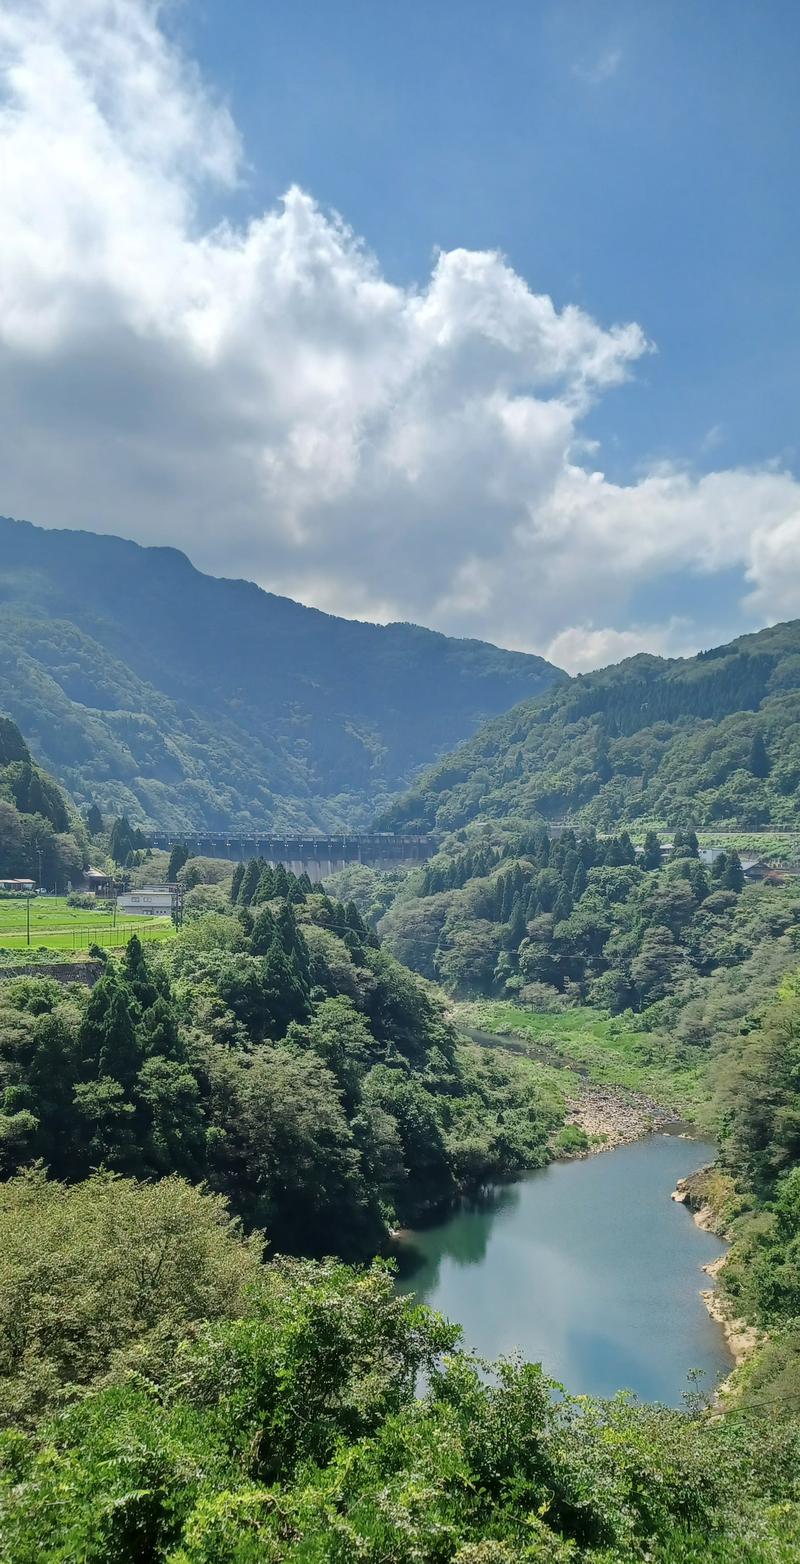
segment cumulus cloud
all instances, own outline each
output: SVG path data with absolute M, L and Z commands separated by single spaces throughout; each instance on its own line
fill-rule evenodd
M 590 622 L 565 628 L 555 636 L 547 649 L 548 658 L 571 673 L 576 674 L 612 664 L 644 651 L 661 656 L 682 656 L 696 649 L 686 620 L 676 615 L 664 624 L 636 624 L 624 630 L 596 626 Z
M 800 485 L 779 471 L 727 471 L 701 477 L 663 467 L 624 487 L 586 469 L 582 421 L 594 402 L 630 376 L 649 345 L 639 324 L 600 325 L 583 311 L 534 292 L 494 250 L 441 252 L 419 288 L 397 288 L 347 224 L 295 187 L 278 206 L 246 224 L 209 224 L 202 215 L 244 179 L 243 151 L 230 115 L 164 33 L 156 0 L 8 0 L 0 19 L 0 197 L 5 218 L 0 260 L 1 509 L 52 525 L 76 525 L 184 547 L 203 569 L 247 576 L 330 610 L 381 619 L 406 618 L 528 649 L 558 648 L 579 667 L 631 648 L 627 603 L 633 588 L 667 570 L 709 572 L 737 563 L 749 574 L 751 611 L 769 618 L 782 558 L 796 561 Z M 666 623 L 646 630 L 651 644 L 672 645 L 684 633 Z

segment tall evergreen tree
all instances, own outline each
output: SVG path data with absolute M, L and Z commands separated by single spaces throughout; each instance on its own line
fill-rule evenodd
M 251 905 L 261 905 L 273 899 L 277 895 L 275 873 L 269 864 L 265 864 L 262 869 L 254 892 L 251 899 Z
M 527 926 L 521 896 L 517 895 L 515 899 L 507 926 L 506 933 L 503 943 L 508 951 L 517 951 L 527 932 Z
M 579 860 L 570 889 L 572 898 L 574 903 L 580 900 L 586 890 L 588 882 L 588 877 L 586 868 L 583 862 Z
M 763 779 L 769 775 L 771 767 L 768 754 L 763 737 L 760 731 L 756 731 L 752 741 L 749 760 L 749 768 L 753 776 Z
M 733 848 L 729 853 L 726 866 L 721 878 L 721 883 L 724 888 L 740 894 L 744 886 L 744 876 L 738 852 Z
M 110 967 L 92 990 L 79 1030 L 78 1049 L 81 1075 L 86 1082 L 108 1076 L 125 1088 L 131 1086 L 142 1061 L 142 1051 L 136 1036 L 136 1002 L 130 990 L 114 970 Z
M 275 937 L 275 920 L 269 907 L 265 905 L 258 910 L 254 918 L 250 940 L 250 948 L 253 954 L 262 956 L 266 955 Z
M 253 858 L 249 860 L 240 884 L 238 900 L 240 905 L 249 906 L 252 900 L 261 877 L 262 867 L 258 859 Z
M 647 871 L 654 871 L 662 868 L 662 853 L 660 841 L 656 831 L 647 831 L 644 841 L 643 852 L 640 859 L 641 867 Z
M 97 804 L 93 801 L 88 808 L 86 818 L 87 828 L 89 832 L 93 837 L 98 835 L 103 832 L 104 827 L 103 816 Z
M 166 873 L 167 882 L 173 885 L 177 880 L 178 874 L 187 862 L 189 858 L 189 849 L 185 842 L 175 842 L 172 847 Z
M 147 961 L 142 944 L 137 935 L 133 935 L 126 946 L 121 965 L 121 978 L 142 1010 L 146 1010 L 150 1006 L 164 993 L 164 983 L 156 978 Z

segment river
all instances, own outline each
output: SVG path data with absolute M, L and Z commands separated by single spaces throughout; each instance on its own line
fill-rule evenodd
M 488 1359 L 519 1349 L 527 1360 L 541 1361 L 546 1372 L 577 1393 L 610 1395 L 625 1387 L 644 1399 L 679 1406 L 691 1370 L 702 1370 L 701 1388 L 709 1391 L 733 1367 L 720 1327 L 709 1318 L 699 1293 L 707 1282 L 700 1268 L 725 1250 L 722 1241 L 697 1227 L 685 1209 L 668 1198 L 678 1179 L 713 1157 L 713 1145 L 659 1133 L 629 1145 L 582 1160 L 558 1162 L 490 1192 L 485 1200 L 462 1208 L 437 1225 L 411 1234 L 402 1243 L 400 1288 L 463 1325 L 465 1345 Z

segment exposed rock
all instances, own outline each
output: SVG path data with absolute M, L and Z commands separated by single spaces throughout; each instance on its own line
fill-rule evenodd
M 570 1099 L 567 1104 L 566 1123 L 578 1126 L 589 1137 L 591 1144 L 586 1150 L 572 1153 L 577 1156 L 586 1156 L 633 1142 L 648 1134 L 674 1123 L 674 1114 L 644 1094 L 627 1091 L 621 1088 L 594 1085 L 586 1083 L 577 1095 Z

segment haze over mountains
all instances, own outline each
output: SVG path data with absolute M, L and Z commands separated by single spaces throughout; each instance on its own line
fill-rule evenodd
M 406 623 L 381 626 L 339 619 L 261 590 L 252 583 L 212 578 L 197 571 L 183 554 L 84 532 L 47 530 L 3 517 L 0 521 L 0 707 L 18 723 L 36 758 L 84 805 L 94 798 L 106 813 L 126 811 L 137 823 L 177 831 L 186 828 L 258 830 L 340 829 L 366 824 L 431 761 L 465 739 L 489 718 L 567 678 L 540 657 L 498 649 L 483 642 L 453 639 Z

